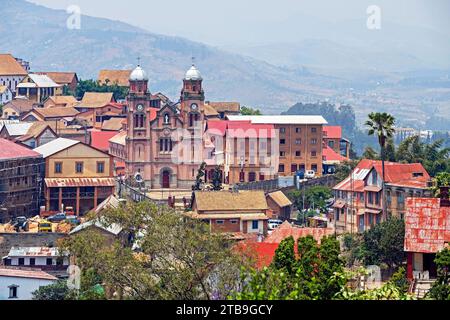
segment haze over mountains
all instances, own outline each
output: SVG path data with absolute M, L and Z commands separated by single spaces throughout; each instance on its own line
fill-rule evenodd
M 353 20 L 340 25 L 299 16 L 305 27 L 299 30 L 298 42 L 285 38 L 280 32 L 281 27 L 294 27 L 293 21 L 285 20 L 285 26 L 274 26 L 273 31 L 280 34 L 279 43 L 270 43 L 230 46 L 219 48 L 181 38 L 156 34 L 122 22 L 83 16 L 81 30 L 70 30 L 65 26 L 68 15 L 65 11 L 51 9 L 20 0 L 0 0 L 2 15 L 0 22 L 0 51 L 12 53 L 31 62 L 33 71 L 47 71 L 70 70 L 77 71 L 82 78 L 95 78 L 99 70 L 105 68 L 132 68 L 137 62 L 138 55 L 151 80 L 151 90 L 164 92 L 174 99 L 178 98 L 182 78 L 191 63 L 191 56 L 195 56 L 197 64 L 204 78 L 207 99 L 239 101 L 243 104 L 261 108 L 265 113 L 280 113 L 295 103 L 325 100 L 335 103 L 348 103 L 354 106 L 359 122 L 372 110 L 389 111 L 398 117 L 403 125 L 426 126 L 432 110 L 440 116 L 450 118 L 450 39 L 437 31 L 418 27 L 404 27 L 386 23 L 376 34 L 366 28 L 356 28 L 361 24 L 365 25 L 365 20 Z M 344 29 L 353 32 L 342 33 Z

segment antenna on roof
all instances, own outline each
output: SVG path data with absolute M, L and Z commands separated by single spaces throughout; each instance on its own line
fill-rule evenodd
M 191 58 L 192 62 L 192 66 L 196 65 L 195 64 L 195 56 L 192 56 Z
M 137 58 L 138 62 L 138 66 L 140 66 L 141 57 L 139 55 Z

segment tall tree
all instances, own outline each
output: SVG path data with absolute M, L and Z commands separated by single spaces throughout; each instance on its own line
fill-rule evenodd
M 377 152 L 372 147 L 368 146 L 365 149 L 363 154 L 362 155 L 363 158 L 366 159 L 375 160 L 379 160 L 379 156 Z
M 240 111 L 241 113 L 241 115 L 262 115 L 261 111 L 259 109 L 255 109 L 250 107 L 242 106 Z
M 213 172 L 212 176 L 212 180 L 213 190 L 215 191 L 219 191 L 223 189 L 222 184 L 222 171 L 221 171 L 219 166 L 216 166 Z
M 365 124 L 368 128 L 368 135 L 372 136 L 373 135 L 377 136 L 380 147 L 381 153 L 383 185 L 383 219 L 386 220 L 387 216 L 386 194 L 385 181 L 385 172 L 386 146 L 389 139 L 392 139 L 395 132 L 394 126 L 395 122 L 395 118 L 391 115 L 387 113 L 370 113 L 368 119 Z

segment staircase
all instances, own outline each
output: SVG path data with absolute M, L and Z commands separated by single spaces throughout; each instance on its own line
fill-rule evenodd
M 411 285 L 410 289 L 410 293 L 414 295 L 415 297 L 419 299 L 423 299 L 430 290 L 435 280 L 415 279 L 414 279 Z

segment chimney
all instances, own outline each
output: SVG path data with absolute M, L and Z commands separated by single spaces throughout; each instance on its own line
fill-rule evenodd
M 449 190 L 450 187 L 448 186 L 441 186 L 440 189 L 440 195 L 439 193 L 440 201 L 440 206 L 443 207 L 450 207 Z

